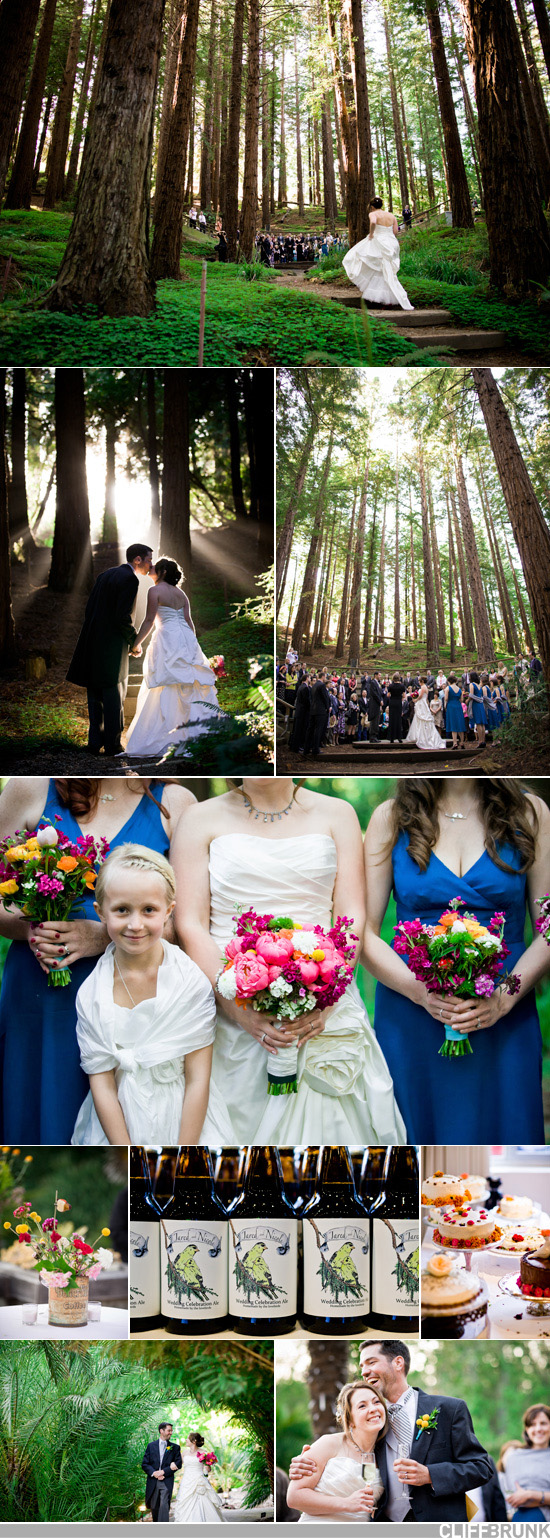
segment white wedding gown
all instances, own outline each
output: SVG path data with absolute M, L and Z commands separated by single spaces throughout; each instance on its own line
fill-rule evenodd
M 419 749 L 432 751 L 437 750 L 445 750 L 446 742 L 441 737 L 436 727 L 433 715 L 426 694 L 419 697 L 415 705 L 414 715 L 405 741 L 407 745 L 416 745 Z
M 113 1002 L 114 947 L 111 943 L 77 993 L 77 1035 L 83 1071 L 92 1074 L 114 1070 L 118 1097 L 131 1141 L 136 1144 L 179 1144 L 182 1106 L 185 1086 L 184 1061 L 186 1054 L 213 1043 L 215 1028 L 215 1000 L 208 979 L 188 956 L 174 945 L 163 940 L 164 958 L 159 968 L 156 996 L 128 1009 Z M 211 1084 L 207 1113 L 199 1141 L 216 1145 L 234 1141 L 222 1094 Z M 97 1145 L 109 1143 L 89 1092 L 79 1111 L 71 1142 L 78 1145 Z
M 343 257 L 343 265 L 349 278 L 360 290 L 364 299 L 373 303 L 391 306 L 398 305 L 405 310 L 413 309 L 405 290 L 397 278 L 400 262 L 400 251 L 399 242 L 390 227 L 376 222 L 372 239 L 367 237 L 351 248 Z
M 195 1453 L 184 1452 L 182 1457 L 183 1471 L 174 1508 L 174 1522 L 184 1524 L 225 1522 L 225 1518 L 218 1495 L 203 1472 L 203 1468 Z
M 362 1477 L 362 1463 L 344 1454 L 339 1454 L 329 1459 L 315 1488 L 318 1492 L 331 1496 L 347 1497 L 365 1488 L 365 1482 Z M 343 1521 L 360 1521 L 364 1523 L 372 1520 L 367 1512 L 352 1514 L 344 1510 L 340 1513 L 335 1512 L 330 1516 L 315 1516 L 304 1513 L 300 1515 L 299 1521 L 305 1523 L 333 1523 Z
M 224 1098 L 234 1129 L 234 1142 L 249 1144 L 364 1144 L 405 1143 L 405 1127 L 394 1100 L 391 1076 L 369 1021 L 355 981 L 329 1012 L 324 1031 L 298 1052 L 298 1093 L 268 1096 L 268 1064 L 273 1061 L 259 1041 L 230 1021 L 218 1007 L 212 1081 Z M 211 930 L 221 953 L 234 932 L 233 919 L 239 908 L 290 917 L 309 929 L 314 923 L 329 928 L 332 921 L 332 899 L 337 869 L 337 852 L 332 836 L 317 834 L 270 840 L 251 834 L 228 834 L 215 837 L 210 844 Z
M 215 677 L 191 627 L 186 622 L 183 609 L 159 604 L 152 637 L 145 659 L 142 682 L 137 699 L 136 713 L 128 731 L 126 752 L 130 755 L 150 756 L 167 751 L 172 745 L 185 743 L 199 736 L 220 713 L 215 686 Z

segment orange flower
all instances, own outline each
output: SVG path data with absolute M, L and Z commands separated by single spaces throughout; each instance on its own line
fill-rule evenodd
M 66 872 L 71 872 L 76 869 L 78 862 L 76 858 L 69 856 L 64 856 L 57 862 L 56 869 Z
M 91 870 L 84 873 L 84 881 L 85 885 L 89 888 L 93 888 L 96 882 L 97 878 L 96 873 Z
M 445 929 L 449 928 L 454 923 L 457 916 L 454 912 L 446 912 L 440 916 L 438 927 Z

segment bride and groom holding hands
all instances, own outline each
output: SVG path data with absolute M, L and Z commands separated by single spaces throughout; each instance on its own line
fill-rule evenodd
M 129 658 L 142 655 L 142 644 L 154 629 L 154 634 L 146 655 L 136 711 L 127 735 L 127 756 L 157 756 L 199 734 L 219 713 L 214 674 L 197 641 L 188 598 L 181 586 L 183 576 L 175 561 L 161 556 L 153 563 L 153 549 L 142 542 L 129 545 L 125 562 L 100 574 L 88 599 L 82 628 L 67 675 L 68 681 L 86 688 L 89 723 L 88 750 L 98 755 L 102 747 L 106 757 L 123 756 L 122 735 L 124 728 L 124 703 L 128 686 Z M 151 578 L 144 621 L 137 632 L 133 624 L 140 578 Z
M 147 1477 L 145 1501 L 154 1522 L 169 1522 L 175 1475 L 178 1470 L 183 1469 L 174 1510 L 174 1522 L 179 1523 L 225 1521 L 220 1500 L 208 1479 L 208 1465 L 201 1451 L 204 1445 L 204 1438 L 199 1432 L 191 1432 L 183 1449 L 171 1441 L 173 1424 L 164 1422 L 159 1425 L 157 1438 L 148 1444 L 142 1462 L 142 1467 Z
M 401 1340 L 365 1341 L 360 1350 L 361 1379 L 343 1386 L 338 1397 L 337 1416 L 341 1431 L 322 1436 L 292 1461 L 286 1501 L 290 1508 L 301 1511 L 301 1522 L 371 1521 L 412 1522 L 466 1522 L 477 1507 L 476 1492 L 484 1491 L 484 1510 L 488 1511 L 485 1489 L 492 1484 L 501 1495 L 494 1465 L 474 1434 L 471 1417 L 465 1401 L 427 1393 L 407 1384 L 411 1353 Z M 505 1518 L 504 1500 L 492 1513 L 498 1521 Z

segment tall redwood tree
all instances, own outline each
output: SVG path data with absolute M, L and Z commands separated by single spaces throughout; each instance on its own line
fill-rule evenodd
M 26 76 L 31 54 L 40 6 L 40 0 L 1 0 L 0 7 L 0 205 L 3 198 L 10 158 L 22 103 Z

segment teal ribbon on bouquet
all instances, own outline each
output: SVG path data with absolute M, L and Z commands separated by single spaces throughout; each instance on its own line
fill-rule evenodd
M 450 1025 L 445 1025 L 445 1039 L 439 1051 L 439 1055 L 446 1057 L 460 1057 L 474 1054 L 469 1041 L 468 1035 L 453 1029 Z

